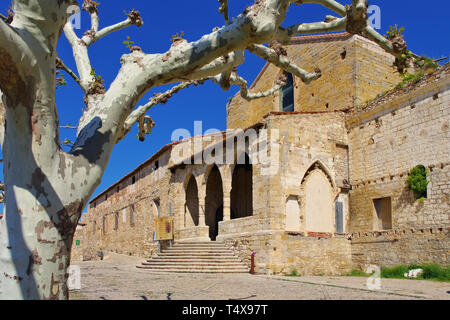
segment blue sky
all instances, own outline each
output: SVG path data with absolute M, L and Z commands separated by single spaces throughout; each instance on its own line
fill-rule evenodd
M 133 26 L 102 39 L 91 47 L 90 55 L 95 72 L 104 78 L 107 88 L 115 77 L 120 67 L 120 56 L 129 52 L 122 42 L 128 36 L 147 53 L 161 53 L 167 51 L 171 46 L 170 37 L 183 30 L 187 41 L 193 41 L 210 32 L 214 27 L 223 25 L 223 18 L 218 12 L 218 0 L 179 1 L 103 0 L 99 8 L 100 26 L 104 27 L 125 19 L 124 9 L 128 11 L 134 8 L 140 12 L 145 24 L 140 28 Z M 203 86 L 189 88 L 177 94 L 166 104 L 155 107 L 149 113 L 156 123 L 156 127 L 144 143 L 138 141 L 136 137 L 136 128 L 116 146 L 101 183 L 95 192 L 95 196 L 150 157 L 164 145 L 170 142 L 172 133 L 175 129 L 184 128 L 193 132 L 194 121 L 203 121 L 203 130 L 214 128 L 221 130 L 226 129 L 226 100 L 237 92 L 237 87 L 224 92 L 216 85 L 207 83 Z M 370 5 L 378 5 L 381 9 L 381 33 L 385 34 L 391 24 L 405 27 L 405 37 L 410 50 L 420 55 L 438 58 L 450 55 L 448 16 L 450 9 L 450 2 L 445 0 L 432 1 L 432 8 L 426 8 L 424 2 L 419 0 L 395 1 L 389 0 L 371 0 Z M 61 125 L 69 124 L 76 125 L 83 108 L 83 94 L 68 76 L 64 75 L 69 85 L 57 89 L 57 101 Z M 292 5 L 283 26 L 305 22 L 322 21 L 326 14 L 335 14 L 318 5 L 306 4 L 299 6 Z M 248 53 L 246 63 L 238 68 L 239 74 L 244 77 L 251 83 L 266 62 Z M 69 44 L 63 36 L 60 41 L 58 48 L 59 55 L 70 68 L 76 70 Z M 229 0 L 231 16 L 237 16 L 247 6 L 254 2 L 249 0 Z M 87 14 L 83 12 L 81 22 L 82 29 L 77 33 L 80 35 L 90 28 L 90 20 Z M 60 139 L 69 138 L 74 139 L 74 134 L 69 130 L 62 130 Z M 142 103 L 146 101 L 152 93 L 165 91 L 168 87 L 161 87 L 153 90 L 145 97 Z M 342 4 L 350 4 L 352 0 L 341 0 Z

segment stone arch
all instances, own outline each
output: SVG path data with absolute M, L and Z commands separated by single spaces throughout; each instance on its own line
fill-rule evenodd
M 232 185 L 230 197 L 231 199 L 231 219 L 236 219 L 251 216 L 253 215 L 253 167 L 251 163 L 251 160 L 247 153 L 244 153 L 245 157 L 245 160 L 243 164 L 234 164 L 232 171 Z
M 302 180 L 302 195 L 303 193 L 302 209 L 305 222 L 305 226 L 304 227 L 306 232 L 333 233 L 334 231 L 334 195 L 335 185 L 325 166 L 318 161 L 316 161 L 306 172 Z
M 301 184 L 303 185 L 303 184 L 311 172 L 317 169 L 322 170 L 324 174 L 325 174 L 331 185 L 334 190 L 336 187 L 334 180 L 331 175 L 330 172 L 330 170 L 319 160 L 315 160 L 308 168 L 303 176 Z
M 218 223 L 223 220 L 223 182 L 220 170 L 216 165 L 213 165 L 208 171 L 205 175 L 206 187 L 205 210 L 205 221 L 207 226 L 209 226 L 209 236 L 214 242 L 218 234 Z
M 197 182 L 193 174 L 188 174 L 185 184 L 185 208 L 184 227 L 191 227 L 199 225 L 199 199 Z

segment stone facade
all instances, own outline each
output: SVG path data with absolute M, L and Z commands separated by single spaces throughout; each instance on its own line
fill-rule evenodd
M 294 111 L 328 111 L 341 110 L 351 106 L 358 105 L 395 86 L 401 79 L 397 73 L 393 72 L 392 65 L 395 59 L 380 48 L 374 43 L 360 36 L 355 36 L 345 33 L 326 35 L 296 37 L 286 48 L 290 61 L 311 72 L 318 67 L 322 70 L 322 78 L 305 85 L 298 79 L 294 78 Z M 238 93 L 227 107 L 227 128 L 245 128 L 261 120 L 263 116 L 272 111 L 282 111 L 280 105 L 280 95 L 276 93 L 272 96 L 246 102 Z M 268 63 L 250 88 L 254 92 L 269 90 L 282 73 L 280 69 Z
M 280 112 L 280 94 L 246 103 L 237 95 L 227 106 L 229 129 L 243 129 L 188 139 L 165 146 L 151 158 L 93 200 L 83 221 L 87 225 L 76 233 L 82 240 L 82 259 L 94 259 L 98 251 L 110 251 L 146 257 L 157 254 L 158 245 L 153 239 L 156 217 L 174 216 L 174 242 L 223 241 L 249 266 L 254 251 L 257 273 L 289 273 L 293 271 L 303 275 L 344 274 L 354 268 L 363 268 L 369 264 L 388 265 L 428 262 L 448 264 L 450 215 L 449 127 L 450 117 L 450 85 L 449 64 L 417 83 L 385 93 L 399 82 L 400 78 L 391 67 L 393 58 L 368 40 L 343 33 L 334 35 L 296 38 L 287 49 L 289 58 L 301 66 L 322 67 L 323 78 L 306 86 L 294 78 L 294 112 Z M 405 183 L 410 170 L 418 164 L 429 168 L 428 198 L 418 202 Z M 281 74 L 274 66 L 265 66 L 250 91 L 263 91 L 269 89 Z M 262 140 L 251 143 L 253 134 L 259 138 L 266 135 L 264 157 L 261 157 Z M 243 146 L 229 148 L 229 143 L 242 138 Z

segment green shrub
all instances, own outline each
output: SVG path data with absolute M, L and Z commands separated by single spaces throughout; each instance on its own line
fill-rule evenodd
M 301 275 L 299 274 L 298 273 L 296 269 L 293 269 L 290 274 L 287 274 L 287 276 L 293 276 L 297 277 Z
M 442 267 L 436 264 L 426 264 L 421 267 L 424 271 L 424 272 L 422 276 L 423 279 L 434 279 L 442 281 L 450 281 L 450 267 Z
M 384 278 L 405 278 L 404 275 L 406 273 L 410 270 L 407 266 L 401 265 L 403 266 L 398 266 L 390 268 L 386 267 L 381 268 L 381 277 Z
M 381 278 L 393 278 L 406 279 L 405 275 L 409 270 L 418 269 L 423 269 L 423 274 L 415 279 L 420 280 L 432 280 L 450 282 L 450 266 L 445 267 L 432 263 L 427 264 L 419 265 L 418 264 L 404 265 L 397 266 L 392 268 L 383 267 L 381 270 Z
M 351 270 L 347 275 L 349 276 L 358 277 L 369 277 L 370 275 L 366 273 L 361 270 L 357 269 L 355 269 Z
M 416 199 L 426 198 L 427 196 L 427 188 L 428 184 L 427 177 L 427 170 L 423 165 L 419 165 L 419 166 L 414 167 L 411 171 L 407 181 L 409 189 L 415 193 L 416 197 Z

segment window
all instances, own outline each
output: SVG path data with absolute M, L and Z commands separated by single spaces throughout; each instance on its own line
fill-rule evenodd
M 159 199 L 155 199 L 154 202 L 156 209 L 158 219 L 159 218 L 161 214 L 160 207 L 160 201 Z
M 154 165 L 154 169 L 155 171 L 159 169 L 159 161 L 157 160 Z
M 118 194 L 120 191 L 120 186 L 117 186 L 116 190 Z
M 131 205 L 130 208 L 130 226 L 133 227 L 135 226 L 135 209 L 134 205 Z
M 107 232 L 107 224 L 106 217 L 105 215 L 102 219 L 102 224 L 103 234 L 106 234 Z
M 92 231 L 94 235 L 96 232 L 96 228 L 97 230 L 96 225 L 96 221 L 93 221 L 93 230 Z
M 281 101 L 281 111 L 286 112 L 293 112 L 294 110 L 294 84 L 293 77 L 291 73 L 285 73 L 287 80 L 286 85 L 281 88 L 281 95 L 280 93 Z
M 115 215 L 115 224 L 114 229 L 116 232 L 119 228 L 119 212 L 116 212 Z
M 374 217 L 374 230 L 388 230 L 392 229 L 392 212 L 391 197 L 375 199 L 373 201 L 375 210 Z
M 343 202 L 339 201 L 336 201 L 335 204 L 335 227 L 336 233 L 343 233 L 344 231 L 344 225 L 343 206 Z
M 132 184 L 134 185 L 136 181 L 136 177 L 134 175 L 132 178 Z

